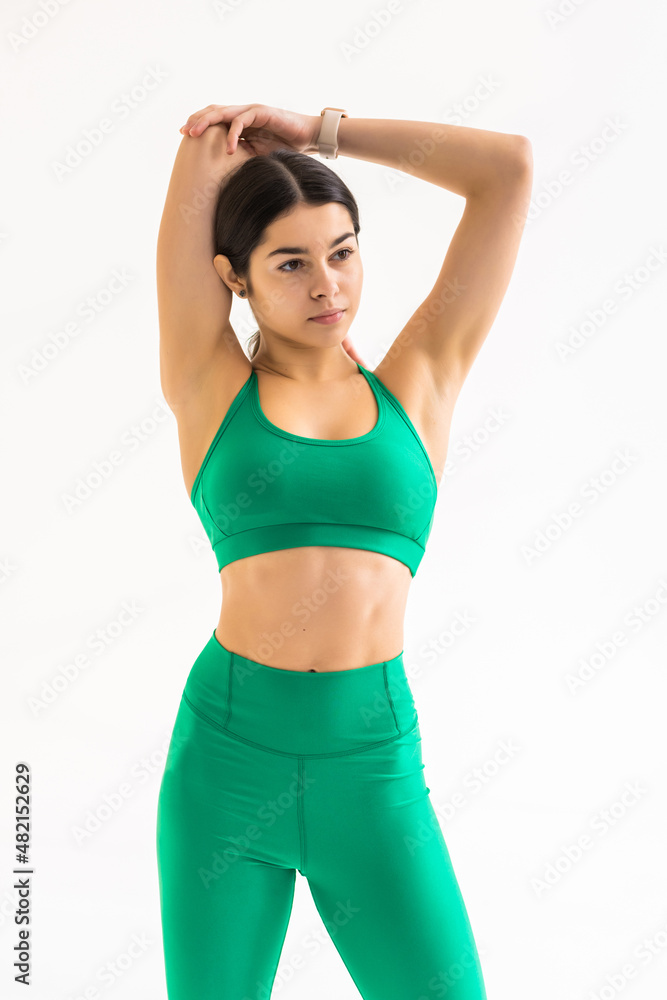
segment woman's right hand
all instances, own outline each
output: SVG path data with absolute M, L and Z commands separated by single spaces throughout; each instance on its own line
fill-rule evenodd
M 301 152 L 317 152 L 317 140 L 321 124 L 321 116 L 309 116 L 260 104 L 244 105 L 211 105 L 191 115 L 180 131 L 193 137 L 201 136 L 208 126 L 223 123 L 228 126 L 227 153 L 234 153 L 240 140 L 255 155 L 265 155 L 276 149 L 289 149 Z

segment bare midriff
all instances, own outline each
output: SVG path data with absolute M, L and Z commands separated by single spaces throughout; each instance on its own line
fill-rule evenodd
M 221 613 L 215 632 L 217 640 L 227 649 L 249 659 L 275 668 L 319 672 L 352 669 L 392 659 L 403 651 L 403 625 L 408 594 L 412 576 L 406 565 L 386 555 L 365 550 L 324 546 L 311 546 L 264 553 L 238 560 L 223 567 L 220 574 L 223 593 Z

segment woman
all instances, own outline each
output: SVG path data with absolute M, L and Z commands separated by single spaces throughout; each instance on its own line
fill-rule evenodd
M 430 532 L 455 399 L 501 305 L 515 262 L 530 196 L 532 168 L 530 143 L 522 136 L 432 123 L 336 117 L 338 152 L 407 172 L 463 196 L 467 202 L 436 283 L 373 372 L 363 366 L 348 334 L 360 302 L 362 279 L 357 203 L 337 174 L 311 155 L 320 149 L 322 118 L 251 103 L 244 106 L 211 105 L 188 118 L 172 175 L 159 234 L 157 269 L 162 390 L 177 420 L 185 485 L 214 549 L 224 598 L 217 626 L 187 675 L 158 798 L 157 844 L 166 978 L 169 1000 L 269 1000 L 288 924 L 297 871 L 307 879 L 316 908 L 364 1000 L 482 1000 L 486 992 L 471 926 L 424 778 L 418 719 L 403 665 L 403 621 L 408 592 Z M 229 322 L 233 292 L 248 300 L 258 326 L 247 359 Z M 394 281 L 410 281 L 410 252 L 398 228 L 385 257 Z

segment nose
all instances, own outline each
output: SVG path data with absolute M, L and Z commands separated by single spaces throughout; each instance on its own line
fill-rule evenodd
M 335 271 L 329 269 L 325 266 L 317 270 L 313 277 L 311 292 L 312 298 L 319 298 L 334 299 L 338 293 L 339 287 Z

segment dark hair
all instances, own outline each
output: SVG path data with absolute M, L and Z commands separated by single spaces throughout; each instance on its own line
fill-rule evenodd
M 319 205 L 335 202 L 342 204 L 350 214 L 355 235 L 360 231 L 358 205 L 352 193 L 337 173 L 318 160 L 304 153 L 280 148 L 265 155 L 252 156 L 228 174 L 220 191 L 214 218 L 214 253 L 226 255 L 237 276 L 247 281 L 248 295 L 254 294 L 249 279 L 249 260 L 253 251 L 263 240 L 266 228 L 280 216 L 287 214 L 298 204 Z M 248 340 L 248 357 L 253 358 L 260 346 L 261 335 L 259 329 Z

